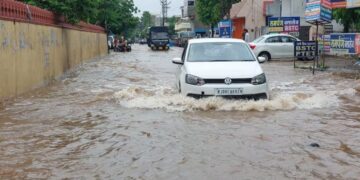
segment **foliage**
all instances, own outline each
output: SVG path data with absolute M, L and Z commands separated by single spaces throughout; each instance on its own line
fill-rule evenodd
M 90 23 L 97 24 L 109 29 L 115 33 L 125 33 L 130 30 L 136 26 L 139 20 L 133 14 L 138 11 L 133 2 L 133 0 L 21 0 L 27 3 L 46 9 L 50 10 L 60 15 L 64 16 L 67 22 L 75 24 L 81 20 Z
M 174 16 L 171 17 L 167 19 L 167 20 L 169 27 L 169 33 L 170 35 L 174 35 L 176 34 L 175 29 L 176 22 L 181 18 Z
M 197 0 L 196 3 L 196 10 L 200 21 L 207 25 L 211 26 L 213 30 L 215 25 L 227 15 L 229 15 L 230 10 L 233 4 L 240 1 L 241 0 Z
M 344 32 L 350 32 L 350 31 L 352 28 L 357 31 L 360 31 L 360 23 L 359 18 L 360 20 L 360 8 L 347 9 L 343 8 L 338 8 L 340 9 L 334 9 L 333 12 L 333 16 L 335 20 L 339 23 L 343 24 L 344 28 Z

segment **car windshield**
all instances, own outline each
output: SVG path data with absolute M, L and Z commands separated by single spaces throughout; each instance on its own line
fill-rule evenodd
M 151 32 L 152 39 L 168 39 L 169 37 L 167 32 Z
M 188 61 L 191 62 L 199 62 L 220 61 L 255 61 L 255 59 L 250 50 L 247 44 L 243 43 L 227 42 L 221 42 L 217 43 L 195 43 L 190 45 L 189 50 Z

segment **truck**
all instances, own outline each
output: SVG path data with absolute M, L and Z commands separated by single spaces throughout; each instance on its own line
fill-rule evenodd
M 168 27 L 160 26 L 153 26 L 155 27 L 150 27 L 149 30 L 147 42 L 149 47 L 153 50 L 157 50 L 161 49 L 165 50 L 169 50 L 169 36 Z

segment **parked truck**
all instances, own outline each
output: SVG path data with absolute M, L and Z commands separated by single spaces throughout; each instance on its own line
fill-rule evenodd
M 154 26 L 149 28 L 148 40 L 147 38 L 148 46 L 153 50 L 157 50 L 161 49 L 165 50 L 169 50 L 169 36 L 168 27 L 160 26 Z

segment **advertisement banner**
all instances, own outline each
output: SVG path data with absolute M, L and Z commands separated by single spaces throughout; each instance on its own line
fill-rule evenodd
M 356 54 L 360 55 L 360 34 L 357 34 L 355 40 Z
M 332 8 L 345 8 L 347 4 L 347 1 L 345 0 L 331 0 L 331 4 Z
M 331 7 L 334 8 L 353 8 L 360 7 L 360 0 L 331 0 Z
M 268 18 L 269 26 L 269 32 L 276 33 L 288 33 L 299 32 L 300 28 L 300 17 L 270 17 Z
M 349 8 L 353 8 L 360 7 L 360 0 L 347 0 L 347 2 L 346 7 Z
M 231 38 L 232 36 L 232 24 L 231 20 L 224 20 L 220 22 L 219 22 L 218 26 L 219 30 L 219 36 L 222 38 Z
M 306 4 L 305 15 L 305 19 L 306 21 L 311 23 L 314 22 L 319 22 L 324 23 L 331 22 L 332 18 L 332 12 L 330 4 L 332 4 L 327 1 L 323 1 L 317 0 L 319 1 L 308 1 Z
M 332 53 L 343 54 L 356 54 L 357 50 L 356 41 L 357 34 L 353 33 L 338 33 L 334 34 L 331 34 L 330 41 L 331 47 L 331 51 Z

